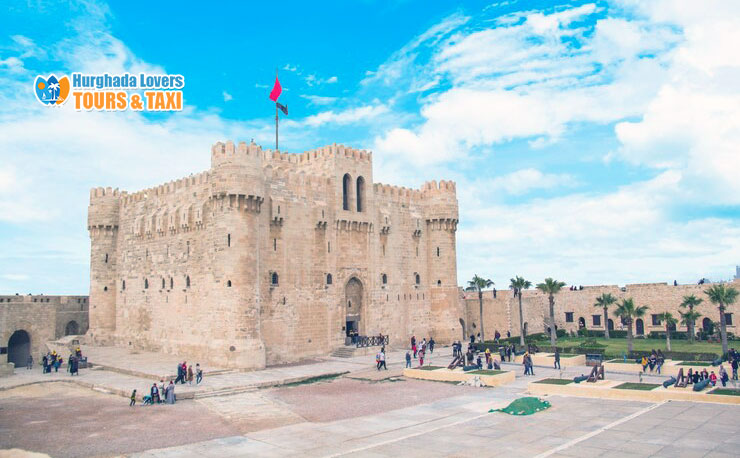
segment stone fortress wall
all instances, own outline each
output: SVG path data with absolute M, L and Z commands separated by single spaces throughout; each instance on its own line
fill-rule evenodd
M 33 356 L 36 362 L 40 362 L 41 355 L 47 351 L 46 343 L 67 335 L 86 334 L 88 327 L 88 296 L 0 295 L 0 348 L 7 355 L 7 361 L 25 364 L 29 351 Z M 6 358 L 2 358 L 3 363 Z
M 91 240 L 90 331 L 87 336 L 95 343 L 182 354 L 230 367 L 254 368 L 328 353 L 344 344 L 347 325 L 357 329 L 361 335 L 388 334 L 393 345 L 404 344 L 410 334 L 433 336 L 442 343 L 458 336 L 463 309 L 457 286 L 455 236 L 458 216 L 455 183 L 430 181 L 417 190 L 373 183 L 371 153 L 334 144 L 297 155 L 265 150 L 254 144 L 226 142 L 212 146 L 211 169 L 203 173 L 132 194 L 105 187 L 91 190 L 88 223 Z
M 719 322 L 719 313 L 717 307 L 711 303 L 704 291 L 712 284 L 696 285 L 674 285 L 666 283 L 649 283 L 647 284 L 629 284 L 623 287 L 615 285 L 593 286 L 584 286 L 583 290 L 571 291 L 567 285 L 555 297 L 555 321 L 558 328 L 571 332 L 579 329 L 580 324 L 591 330 L 604 330 L 603 308 L 594 306 L 597 297 L 604 293 L 611 293 L 619 302 L 624 298 L 633 298 L 635 305 L 648 305 L 648 310 L 642 320 L 642 328 L 644 336 L 653 331 L 666 331 L 663 324 L 653 324 L 652 315 L 670 311 L 679 320 L 677 331 L 686 331 L 686 327 L 680 324 L 680 312 L 684 310 L 678 306 L 685 296 L 692 294 L 704 300 L 695 310 L 702 314 L 695 326 L 696 331 L 700 330 L 705 317 L 714 322 Z M 518 299 L 511 290 L 498 290 L 494 299 L 492 291 L 484 291 L 484 326 L 487 339 L 492 339 L 496 329 L 505 337 L 507 329 L 513 335 L 519 335 L 520 325 Z M 548 296 L 537 289 L 524 290 L 522 298 L 523 315 L 528 334 L 546 332 L 549 312 Z M 459 291 L 465 306 L 466 322 L 470 324 L 466 330 L 468 336 L 472 333 L 478 334 L 479 312 L 479 303 L 477 293 Z M 740 303 L 727 307 L 726 313 L 731 314 L 732 324 L 728 325 L 728 331 L 738 335 L 736 328 Z M 626 330 L 614 313 L 618 305 L 614 304 L 608 308 L 608 317 L 613 321 L 613 329 Z M 730 284 L 740 291 L 740 279 L 736 279 Z M 566 313 L 572 313 L 572 321 L 567 321 Z M 594 315 L 599 315 L 598 324 L 594 324 Z M 633 324 L 633 333 L 637 330 Z

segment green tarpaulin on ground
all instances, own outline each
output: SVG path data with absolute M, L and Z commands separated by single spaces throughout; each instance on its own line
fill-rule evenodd
M 551 405 L 549 402 L 535 397 L 524 397 L 515 400 L 506 407 L 502 409 L 492 409 L 488 412 L 501 412 L 513 415 L 530 415 L 540 411 L 548 409 Z

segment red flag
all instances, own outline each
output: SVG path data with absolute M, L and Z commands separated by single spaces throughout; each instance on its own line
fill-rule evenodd
M 276 75 L 276 78 L 274 86 L 271 92 L 269 97 L 273 102 L 277 102 L 278 99 L 281 94 L 282 90 L 279 80 Z

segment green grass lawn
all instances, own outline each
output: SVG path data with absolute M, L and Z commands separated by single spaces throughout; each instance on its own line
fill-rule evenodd
M 426 370 L 428 371 L 431 370 L 435 370 L 440 369 L 443 367 L 441 366 L 423 366 L 416 369 L 422 370 Z
M 571 358 L 576 357 L 581 355 L 575 354 L 571 354 L 561 353 L 560 355 L 561 359 L 564 358 Z M 551 353 L 546 356 L 552 357 L 556 356 L 555 355 Z
M 715 389 L 709 392 L 709 394 L 719 395 L 723 395 L 740 396 L 740 389 L 718 388 Z
M 470 373 L 480 375 L 489 375 L 487 376 L 493 375 L 497 375 L 505 372 L 506 371 L 498 370 L 478 370 L 474 371 L 467 372 Z
M 703 362 L 699 361 L 693 362 L 689 361 L 685 361 L 678 364 L 680 366 L 712 366 L 712 362 Z
M 623 389 L 636 390 L 649 391 L 662 385 L 659 384 L 641 383 L 627 382 L 614 387 L 616 389 Z
M 564 385 L 568 384 L 573 383 L 573 380 L 567 379 L 561 379 L 547 378 L 534 382 L 537 383 L 547 384 L 560 385 Z
M 605 362 L 613 363 L 632 364 L 641 364 L 633 359 L 629 359 L 629 357 L 626 361 L 623 359 L 612 359 Z
M 608 355 L 620 355 L 627 352 L 627 338 L 613 338 L 607 339 L 603 338 L 569 337 L 558 338 L 558 346 L 568 347 L 573 346 L 578 346 L 586 340 L 596 340 L 597 344 L 606 346 L 605 353 Z M 721 354 L 721 344 L 717 343 L 699 342 L 695 342 L 692 344 L 687 340 L 679 340 L 675 339 L 671 341 L 671 350 L 678 352 L 712 353 Z M 639 351 L 650 352 L 652 349 L 666 351 L 666 343 L 665 339 L 649 339 L 635 338 L 633 341 L 633 351 Z

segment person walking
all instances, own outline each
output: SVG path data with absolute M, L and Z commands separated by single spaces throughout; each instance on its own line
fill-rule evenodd
M 406 368 L 411 368 L 411 355 L 409 351 L 407 351 L 405 356 L 406 362 Z
M 201 368 L 200 367 L 199 363 L 196 363 L 196 385 L 198 385 L 202 382 L 203 376 L 203 372 Z
M 424 350 L 422 350 L 419 354 L 419 367 L 423 367 L 424 357 Z
M 187 367 L 187 376 L 188 384 L 191 386 L 194 378 L 194 374 L 193 370 L 192 365 Z
M 130 407 L 131 407 L 135 406 L 136 400 L 136 394 L 137 390 L 135 389 L 134 389 L 130 397 Z
M 732 359 L 731 363 L 732 375 L 732 379 L 734 380 L 738 380 L 738 368 L 739 364 L 737 356 L 736 357 Z
M 435 343 L 435 342 L 433 338 L 434 337 L 430 337 L 429 344 L 429 348 L 430 354 L 432 354 L 434 349 Z
M 379 371 L 380 369 L 380 367 L 382 367 L 386 370 L 387 370 L 386 359 L 386 355 L 384 351 L 381 351 L 380 354 L 380 363 L 378 369 Z
M 559 351 L 556 346 L 556 349 L 554 355 L 554 368 L 559 369 L 561 369 L 560 360 L 560 355 Z

